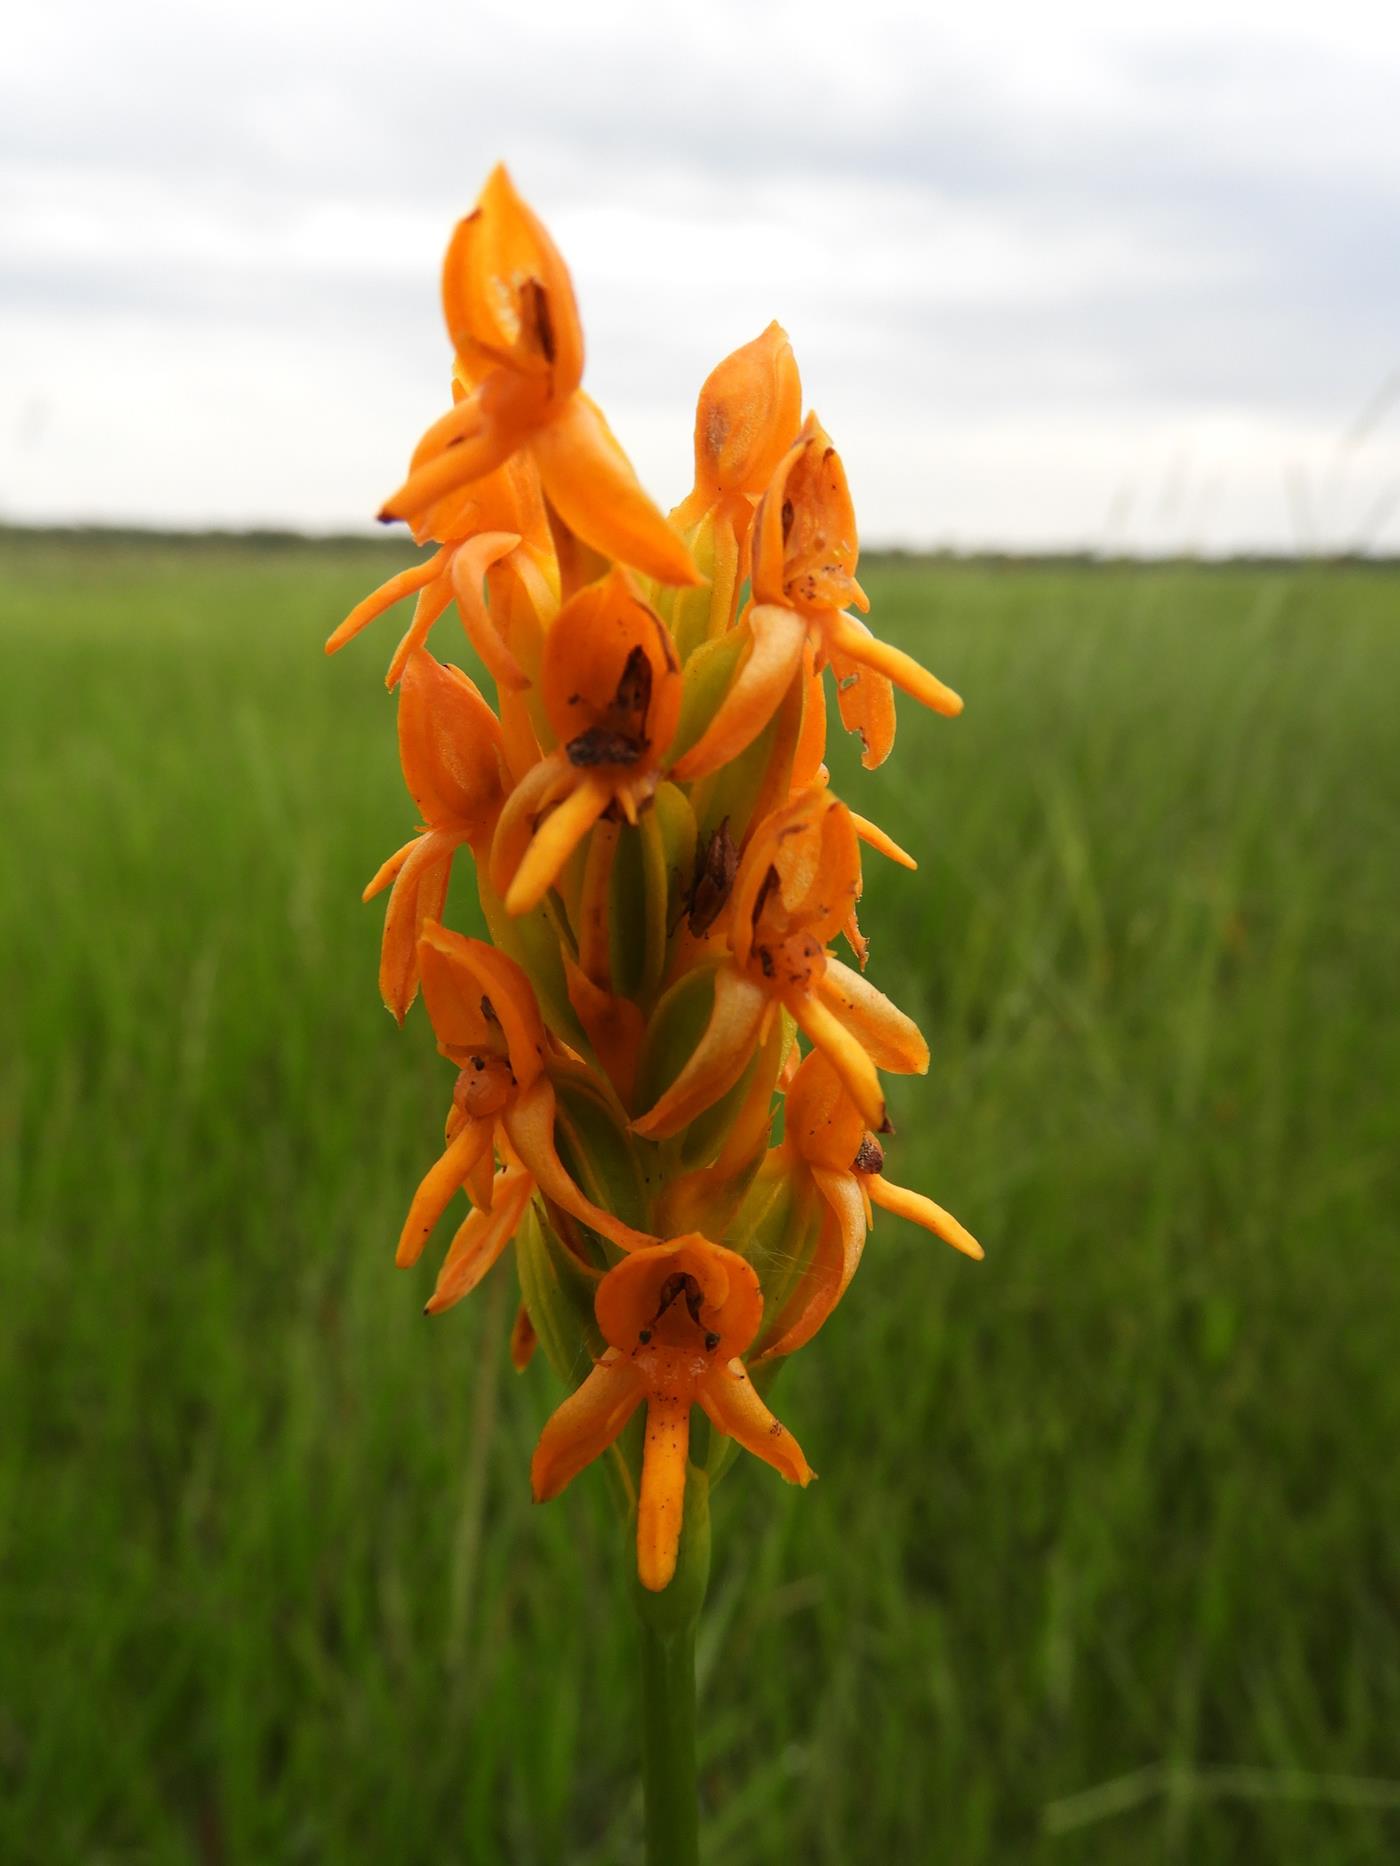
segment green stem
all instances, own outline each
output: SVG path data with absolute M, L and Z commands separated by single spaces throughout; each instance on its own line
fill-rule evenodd
M 667 1636 L 643 1619 L 640 1627 L 641 1653 L 646 1849 L 647 1866 L 698 1866 L 698 1800 L 695 1723 L 695 1619 Z

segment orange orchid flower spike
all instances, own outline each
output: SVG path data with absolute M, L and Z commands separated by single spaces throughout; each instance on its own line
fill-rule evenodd
M 716 1427 L 775 1468 L 788 1481 L 805 1486 L 814 1476 L 798 1444 L 759 1398 L 740 1358 L 762 1325 L 763 1299 L 756 1273 L 743 1257 L 693 1233 L 630 1255 L 605 1275 L 597 1290 L 594 1310 L 608 1349 L 581 1387 L 559 1407 L 545 1426 L 531 1464 L 535 1500 L 548 1501 L 614 1442 L 638 1407 L 646 1402 L 647 1418 L 637 1519 L 638 1578 L 651 1591 L 663 1590 L 674 1576 L 683 1518 L 691 1408 L 698 1403 Z
M 937 712 L 953 717 L 962 710 L 961 698 L 903 652 L 877 639 L 863 623 L 845 612 L 848 603 L 866 611 L 868 602 L 855 576 L 859 541 L 843 463 L 814 415 L 809 415 L 797 441 L 788 451 L 764 493 L 754 523 L 752 541 L 752 603 L 741 623 L 749 635 L 731 688 L 703 734 L 675 766 L 680 781 L 701 778 L 740 753 L 758 735 L 801 670 L 805 649 L 813 648 L 816 670 L 829 663 L 837 680 L 838 707 L 846 727 L 861 734 L 866 768 L 879 766 L 891 750 L 895 731 L 891 682 Z
M 681 703 L 681 678 L 670 634 L 623 570 L 615 568 L 607 577 L 577 593 L 561 610 L 545 637 L 540 684 L 543 707 L 557 745 L 514 790 L 500 818 L 491 857 L 491 880 L 513 916 L 528 911 L 542 900 L 581 841 L 605 812 L 633 824 L 654 793 L 661 774 L 662 757 L 675 731 Z
M 756 1364 L 797 1351 L 817 1333 L 847 1289 L 858 1267 L 876 1205 L 915 1222 L 970 1258 L 982 1260 L 983 1248 L 958 1220 L 926 1196 L 893 1184 L 883 1177 L 884 1153 L 826 1055 L 814 1049 L 802 1061 L 785 1093 L 783 1154 L 789 1171 L 808 1174 L 825 1208 L 814 1251 L 777 1325 L 777 1333 L 756 1358 Z
M 380 969 L 380 991 L 387 1007 L 401 1024 L 419 988 L 418 942 L 426 922 L 440 920 L 456 851 L 465 843 L 478 855 L 486 851 L 505 799 L 501 730 L 495 716 L 471 679 L 458 668 L 442 665 L 421 648 L 408 658 L 399 692 L 398 733 L 404 779 L 425 828 L 384 863 L 363 892 L 367 902 L 393 882 L 385 920 Z
M 546 498 L 572 532 L 599 551 L 666 584 L 689 585 L 699 578 L 684 544 L 644 492 L 601 412 L 582 391 L 583 339 L 572 284 L 562 258 L 544 227 L 518 194 L 503 166 L 493 170 L 473 213 L 458 224 L 443 265 L 443 309 L 464 392 L 448 413 L 426 431 L 414 454 L 408 479 L 386 502 L 380 517 L 415 520 L 450 496 L 478 482 L 523 449 L 531 453 Z
M 849 922 L 861 886 L 858 838 L 850 810 L 825 788 L 812 788 L 769 816 L 756 830 L 739 865 L 727 907 L 726 930 L 732 959 L 716 971 L 713 1012 L 694 1052 L 672 1085 L 633 1126 L 642 1135 L 659 1139 L 677 1131 L 732 1087 L 781 1005 L 828 1059 L 870 1128 L 884 1132 L 887 1114 L 878 1069 L 923 1074 L 928 1067 L 928 1048 L 913 1021 L 828 950 L 830 940 Z
M 535 1191 L 625 1251 L 651 1246 L 656 1239 L 629 1227 L 591 1202 L 568 1174 L 555 1145 L 556 1096 L 548 1071 L 554 1052 L 528 981 L 516 962 L 489 945 L 429 923 L 418 942 L 424 997 L 441 1053 L 459 1068 L 443 1153 L 418 1186 L 402 1229 L 395 1260 L 402 1268 L 414 1264 L 454 1195 L 469 1188 L 475 1206 L 454 1237 L 429 1308 L 433 1313 L 449 1307 L 476 1285 L 512 1238 Z M 507 1165 L 497 1184 L 492 1152 L 499 1145 Z

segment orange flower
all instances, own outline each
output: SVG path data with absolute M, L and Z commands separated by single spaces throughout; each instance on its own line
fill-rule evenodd
M 809 415 L 800 435 L 779 466 L 759 506 L 752 533 L 752 603 L 741 622 L 748 635 L 733 684 L 702 736 L 676 764 L 675 775 L 682 782 L 706 775 L 739 754 L 762 730 L 799 672 L 808 642 L 815 648 L 817 669 L 829 662 L 837 681 L 838 706 L 844 723 L 863 737 L 863 764 L 872 769 L 887 757 L 895 736 L 891 681 L 934 710 L 951 716 L 961 712 L 962 700 L 909 656 L 874 637 L 866 626 L 843 611 L 848 603 L 867 610 L 869 604 L 855 576 L 859 548 L 853 509 L 841 459 L 814 415 Z
M 788 1171 L 808 1175 L 825 1207 L 815 1248 L 777 1325 L 776 1335 L 757 1358 L 760 1362 L 796 1351 L 816 1334 L 846 1290 L 858 1266 L 876 1205 L 917 1223 L 969 1257 L 980 1261 L 984 1254 L 979 1242 L 948 1212 L 923 1195 L 892 1184 L 883 1177 L 883 1152 L 829 1060 L 817 1049 L 806 1055 L 786 1091 L 782 1153 Z
M 609 1348 L 580 1388 L 561 1405 L 546 1424 L 532 1461 L 532 1484 L 536 1501 L 550 1500 L 616 1439 L 639 1405 L 646 1401 L 647 1419 L 637 1523 L 638 1572 L 643 1585 L 654 1592 L 666 1588 L 674 1575 L 683 1516 L 691 1407 L 698 1402 L 715 1426 L 796 1483 L 806 1486 L 813 1475 L 799 1446 L 757 1395 L 740 1358 L 754 1338 L 762 1321 L 763 1300 L 756 1272 L 742 1257 L 694 1233 L 631 1255 L 605 1275 L 597 1291 L 594 1312 Z
M 416 1191 L 400 1236 L 396 1260 L 401 1267 L 414 1265 L 451 1199 L 463 1187 L 469 1188 L 475 1207 L 455 1234 L 428 1309 L 434 1313 L 451 1306 L 479 1282 L 513 1237 L 535 1190 L 625 1251 L 650 1246 L 655 1238 L 632 1229 L 588 1200 L 565 1169 L 555 1146 L 556 1096 L 548 1072 L 554 1053 L 527 978 L 515 962 L 490 946 L 430 923 L 422 930 L 419 953 L 425 1003 L 442 1052 L 459 1070 L 446 1130 L 447 1146 Z M 504 1174 L 496 1176 L 492 1152 L 499 1145 L 506 1162 Z
M 851 919 L 861 884 L 857 831 L 849 809 L 824 788 L 812 788 L 769 816 L 756 831 L 739 865 L 725 916 L 731 959 L 716 970 L 713 1012 L 699 1043 L 680 1074 L 650 1110 L 632 1125 L 651 1139 L 669 1136 L 715 1102 L 737 1079 L 780 1006 L 785 1007 L 814 1045 L 825 1053 L 870 1127 L 884 1132 L 887 1118 L 878 1069 L 923 1074 L 928 1066 L 928 1048 L 913 1022 L 827 949 L 830 941 Z
M 644 492 L 597 406 L 582 392 L 583 340 L 572 285 L 560 254 L 542 224 L 518 195 L 503 166 L 490 176 L 474 212 L 458 224 L 444 261 L 442 292 L 444 312 L 464 392 L 451 410 L 426 431 L 414 454 L 409 477 L 385 504 L 380 518 L 415 520 L 458 490 L 472 486 L 523 448 L 533 456 L 546 498 L 568 527 L 590 546 L 665 583 L 687 585 L 699 580 L 686 548 Z
M 418 941 L 425 923 L 441 918 L 456 850 L 465 842 L 477 855 L 487 847 L 505 798 L 499 722 L 474 684 L 459 668 L 443 665 L 421 649 L 409 656 L 399 692 L 398 734 L 404 780 L 426 827 L 385 862 L 364 891 L 366 902 L 394 882 L 385 918 L 380 969 L 380 991 L 386 1005 L 401 1024 L 418 989 Z
M 542 901 L 575 848 L 605 811 L 633 823 L 656 790 L 662 757 L 675 731 L 681 702 L 681 681 L 671 637 L 656 613 L 638 596 L 628 573 L 618 569 L 576 594 L 558 614 L 545 637 L 540 684 L 542 703 L 558 747 L 517 785 L 501 816 L 491 854 L 491 880 L 512 915 L 525 912 Z

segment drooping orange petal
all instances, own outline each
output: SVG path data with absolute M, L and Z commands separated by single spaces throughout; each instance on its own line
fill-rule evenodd
M 832 614 L 823 624 L 830 653 L 846 659 L 885 677 L 924 705 L 945 716 L 957 716 L 964 709 L 961 697 L 904 652 L 877 638 L 854 618 L 843 614 Z
M 449 547 L 443 547 L 422 563 L 411 566 L 393 576 L 355 606 L 329 637 L 325 645 L 326 654 L 335 654 L 370 623 L 402 599 L 429 584 L 442 572 L 449 557 Z
M 790 787 L 794 795 L 823 782 L 827 719 L 824 680 L 815 668 L 813 651 L 809 638 L 803 651 L 803 708 L 800 735 L 794 756 Z
M 860 665 L 828 641 L 830 663 L 836 680 L 838 709 L 845 729 L 857 735 L 861 742 L 861 762 L 865 769 L 875 770 L 885 761 L 893 747 L 896 728 L 896 717 L 892 685 L 889 679 L 868 665 Z M 843 618 L 846 623 L 869 636 L 869 631 L 852 618 Z
M 557 1152 L 554 1136 L 557 1100 L 548 1077 L 541 1077 L 519 1095 L 502 1117 L 504 1128 L 519 1160 L 532 1173 L 541 1191 L 558 1206 L 626 1251 L 643 1249 L 656 1244 L 653 1236 L 637 1231 L 592 1203 L 572 1179 Z
M 865 1183 L 873 1203 L 928 1230 L 973 1260 L 982 1260 L 985 1254 L 981 1245 L 950 1213 L 922 1194 L 892 1184 L 879 1174 L 867 1176 Z
M 630 1360 L 611 1349 L 595 1366 L 583 1384 L 559 1406 L 545 1425 L 531 1461 L 532 1492 L 537 1503 L 547 1501 L 558 1495 L 572 1479 L 615 1441 L 644 1397 L 644 1388 Z
M 410 1268 L 418 1259 L 429 1237 L 452 1198 L 462 1187 L 469 1173 L 484 1150 L 491 1145 L 492 1125 L 489 1121 L 465 1122 L 445 1151 L 429 1170 L 416 1190 L 403 1226 L 396 1253 L 396 1265 Z
M 454 854 L 466 839 L 463 829 L 434 830 L 420 837 L 400 868 L 386 908 L 379 969 L 379 985 L 382 1001 L 401 1024 L 416 997 L 420 975 L 418 942 L 426 921 L 440 919 L 445 903 Z
M 860 1262 L 868 1228 L 865 1203 L 856 1174 L 815 1167 L 812 1174 L 827 1208 L 813 1255 L 801 1273 L 796 1290 L 784 1310 L 778 1337 L 754 1360 L 754 1365 L 795 1352 L 814 1337 L 844 1294 Z
M 660 1591 L 669 1585 L 675 1574 L 683 1519 L 691 1398 L 649 1395 L 637 1524 L 638 1577 L 649 1591 Z
M 787 1481 L 804 1486 L 815 1476 L 794 1436 L 778 1421 L 758 1395 L 741 1361 L 735 1359 L 713 1368 L 699 1385 L 698 1401 L 717 1428 L 777 1470 Z
M 405 632 L 391 658 L 385 677 L 386 690 L 393 691 L 398 684 L 408 661 L 415 652 L 424 647 L 434 625 L 452 601 L 452 586 L 450 576 L 439 577 L 420 592 L 410 626 Z
M 716 972 L 714 1002 L 711 1014 L 697 1047 L 680 1072 L 652 1107 L 632 1123 L 634 1131 L 650 1139 L 663 1139 L 675 1133 L 720 1098 L 737 1081 L 754 1052 L 769 1005 L 768 995 L 756 984 L 728 965 Z
M 509 914 L 518 916 L 537 906 L 554 884 L 573 851 L 613 799 L 609 785 L 593 775 L 581 776 L 569 794 L 539 823 L 505 892 L 504 903 Z
M 489 879 L 495 894 L 504 895 L 535 832 L 537 816 L 572 786 L 574 774 L 564 753 L 555 751 L 531 767 L 517 782 L 506 801 L 494 832 L 489 859 Z
M 535 435 L 532 447 L 547 498 L 573 532 L 600 552 L 665 584 L 690 586 L 700 579 L 683 541 L 643 490 L 632 467 L 596 405 L 582 391 L 571 398 L 563 412 Z
M 401 764 L 407 788 L 424 821 L 433 826 L 454 821 L 476 837 L 483 837 L 504 799 L 500 765 L 501 733 L 495 715 L 473 683 L 461 670 L 448 668 L 420 649 L 407 662 L 399 690 L 398 733 Z
M 452 586 L 466 634 L 498 686 L 521 691 L 530 684 L 482 598 L 481 585 L 487 571 L 521 544 L 520 536 L 506 532 L 488 532 L 475 537 L 459 548 L 452 561 Z
M 689 782 L 715 770 L 738 755 L 756 738 L 773 714 L 799 668 L 806 635 L 806 623 L 791 609 L 773 605 L 751 607 L 742 625 L 749 630 L 749 641 L 734 681 L 702 736 L 673 767 L 678 781 Z
M 375 873 L 362 891 L 361 899 L 363 903 L 368 903 L 393 882 L 401 871 L 407 859 L 422 842 L 422 832 L 411 838 L 388 858 Z
M 816 989 L 824 1002 L 860 1042 L 877 1068 L 903 1074 L 926 1074 L 929 1064 L 929 1048 L 916 1024 L 864 978 L 840 961 L 830 958 Z
M 503 1252 L 517 1231 L 534 1188 L 528 1172 L 505 1174 L 505 1183 L 497 1189 L 490 1211 L 473 1210 L 456 1232 L 424 1313 L 435 1315 L 445 1312 L 476 1288 Z

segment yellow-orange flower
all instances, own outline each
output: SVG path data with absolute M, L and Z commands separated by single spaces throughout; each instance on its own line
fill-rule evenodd
M 869 604 L 855 576 L 859 540 L 843 463 L 814 415 L 809 415 L 800 435 L 782 460 L 760 503 L 752 534 L 752 603 L 741 623 L 748 635 L 733 685 L 703 734 L 675 766 L 678 780 L 698 779 L 735 757 L 758 735 L 801 670 L 804 652 L 810 645 L 818 668 L 829 662 L 837 681 L 838 706 L 844 723 L 863 739 L 863 763 L 871 769 L 883 762 L 893 744 L 894 716 L 891 681 L 936 711 L 953 716 L 962 710 L 962 699 L 908 655 L 874 637 L 864 623 L 844 612 L 848 603 L 866 611 Z
M 781 1151 L 788 1172 L 809 1176 L 825 1208 L 813 1253 L 759 1362 L 794 1352 L 814 1336 L 844 1294 L 858 1266 L 876 1205 L 917 1223 L 969 1257 L 979 1260 L 985 1255 L 979 1243 L 952 1215 L 923 1195 L 893 1184 L 883 1177 L 884 1153 L 826 1055 L 815 1049 L 804 1058 L 787 1089 L 784 1101 L 784 1135 Z
M 674 733 L 681 703 L 681 680 L 671 637 L 655 611 L 640 597 L 626 572 L 616 568 L 605 579 L 580 591 L 558 614 L 545 637 L 540 685 L 542 704 L 557 745 L 517 786 L 501 816 L 491 856 L 491 878 L 511 914 L 523 913 L 543 899 L 575 848 L 605 811 L 635 823 L 639 812 L 654 794 L 664 753 Z
M 756 1273 L 743 1257 L 694 1233 L 633 1254 L 613 1268 L 599 1284 L 594 1310 L 608 1350 L 579 1389 L 562 1404 L 546 1424 L 532 1461 L 532 1485 L 537 1501 L 551 1499 L 616 1439 L 640 1404 L 647 1403 L 647 1421 L 637 1519 L 637 1568 L 643 1585 L 655 1591 L 665 1588 L 674 1575 L 683 1516 L 691 1407 L 698 1403 L 717 1427 L 794 1482 L 805 1486 L 814 1476 L 799 1446 L 758 1396 L 740 1359 L 762 1324 L 763 1300 Z
M 928 1066 L 928 1048 L 913 1021 L 829 951 L 829 942 L 850 921 L 861 886 L 857 830 L 848 808 L 824 788 L 812 788 L 769 816 L 756 830 L 736 874 L 724 921 L 731 959 L 716 970 L 713 1012 L 691 1059 L 654 1106 L 633 1124 L 638 1132 L 657 1139 L 675 1132 L 724 1094 L 738 1078 L 779 1007 L 785 1007 L 813 1044 L 825 1053 L 870 1128 L 883 1131 L 887 1120 L 878 1069 L 922 1074 Z
M 470 678 L 458 668 L 442 665 L 420 648 L 408 658 L 400 688 L 398 718 L 400 758 L 405 781 L 425 828 L 384 863 L 366 887 L 363 898 L 369 900 L 392 882 L 381 952 L 380 991 L 386 1005 L 401 1023 L 418 989 L 418 940 L 426 922 L 440 920 L 455 854 L 464 842 L 479 856 L 488 846 L 505 798 L 500 727 L 492 711 Z
M 572 531 L 594 548 L 665 583 L 686 585 L 698 579 L 685 545 L 643 491 L 598 407 L 582 392 L 583 340 L 572 285 L 562 258 L 540 221 L 520 198 L 503 166 L 489 178 L 474 212 L 459 223 L 444 261 L 442 292 L 446 324 L 454 345 L 462 398 L 419 440 L 407 481 L 387 500 L 380 517 L 412 519 L 488 475 L 521 449 L 530 450 L 546 498 Z
M 512 1238 L 536 1188 L 561 1209 L 627 1251 L 655 1242 L 589 1201 L 560 1161 L 555 1142 L 556 1096 L 548 1071 L 554 1052 L 528 981 L 516 962 L 489 945 L 429 923 L 419 943 L 424 997 L 441 1053 L 459 1068 L 442 1155 L 419 1184 L 402 1229 L 395 1261 L 402 1267 L 414 1265 L 448 1204 L 459 1190 L 469 1189 L 475 1206 L 454 1236 L 429 1308 L 435 1312 L 450 1306 L 476 1285 Z M 498 1182 L 492 1153 L 499 1146 L 506 1167 Z

